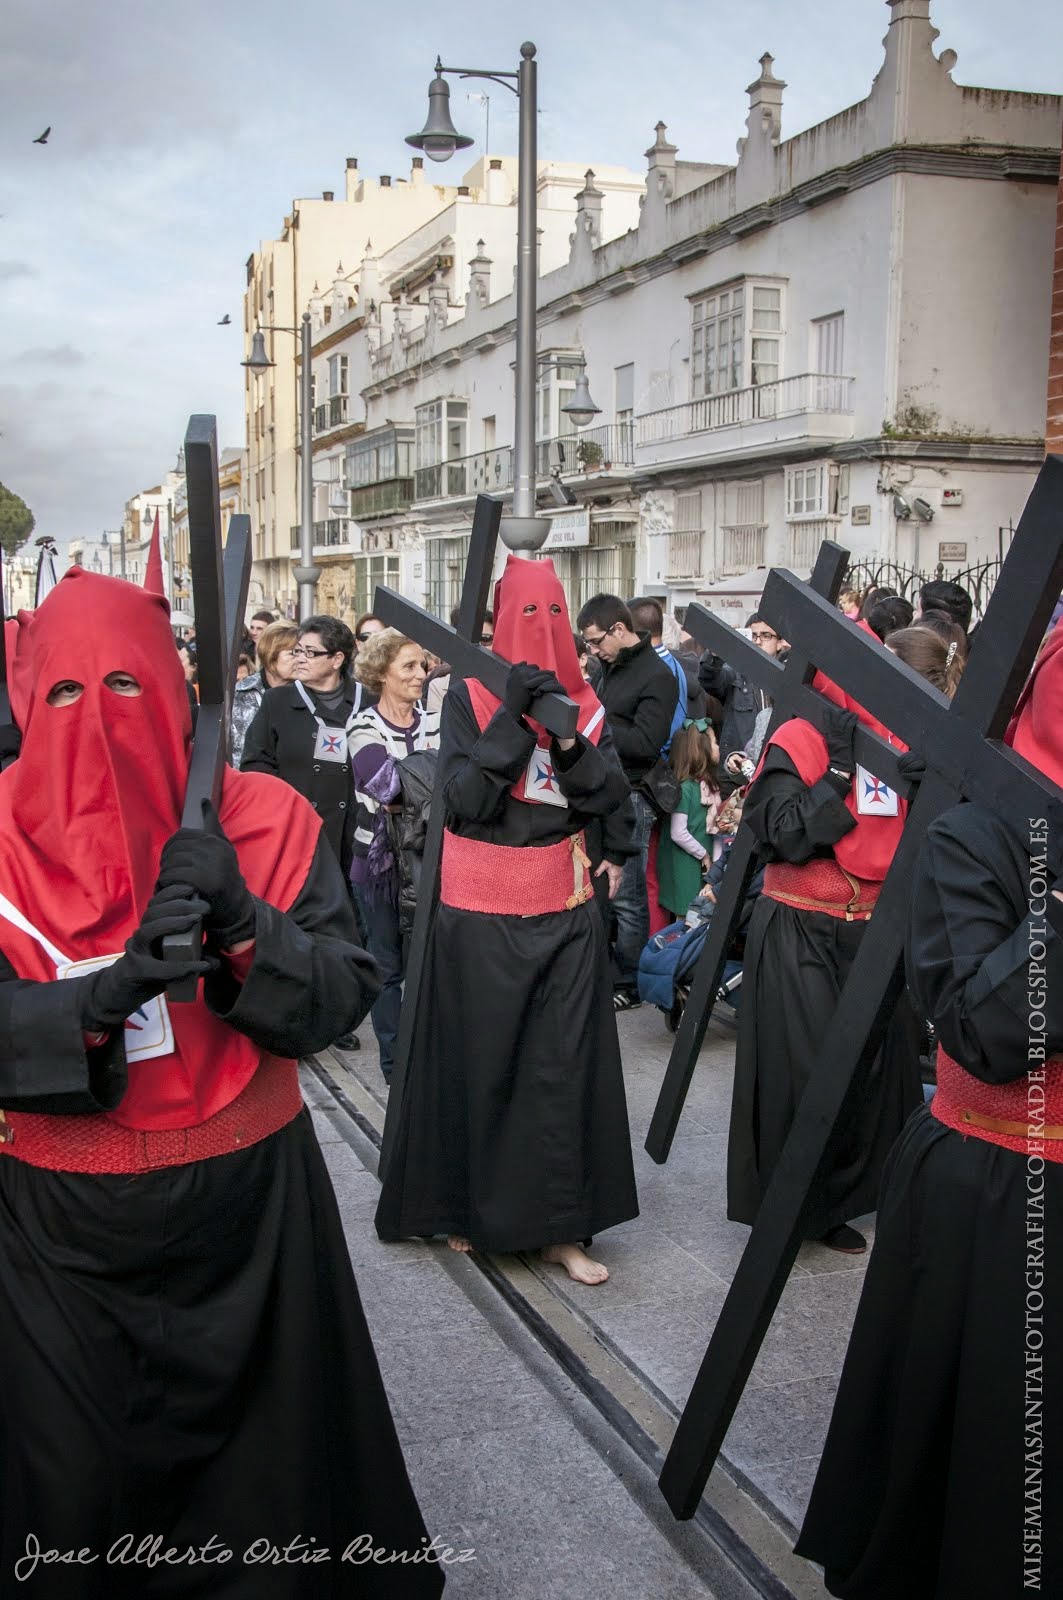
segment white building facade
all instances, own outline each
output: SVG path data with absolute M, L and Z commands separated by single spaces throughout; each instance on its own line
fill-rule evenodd
M 824 536 L 870 557 L 949 575 L 997 554 L 1021 511 L 1044 452 L 1044 415 L 1061 120 L 1060 97 L 964 88 L 953 82 L 954 52 L 936 54 L 928 0 L 889 0 L 884 62 L 867 99 L 787 141 L 782 138 L 783 83 L 767 55 L 749 92 L 748 128 L 733 166 L 683 162 L 659 123 L 639 195 L 621 170 L 539 176 L 543 223 L 538 321 L 539 480 L 559 479 L 572 503 L 556 512 L 549 547 L 574 607 L 598 590 L 656 593 L 677 609 L 696 597 L 732 618 L 753 609 L 768 567 L 779 563 L 806 574 Z M 443 615 L 457 599 L 476 492 L 509 493 L 513 404 L 515 215 L 507 164 L 491 162 L 412 233 L 377 256 L 367 249 L 351 279 L 314 298 L 315 479 L 319 479 L 323 608 L 350 615 L 368 607 L 375 582 L 388 582 Z M 579 435 L 562 411 L 583 361 L 601 416 Z

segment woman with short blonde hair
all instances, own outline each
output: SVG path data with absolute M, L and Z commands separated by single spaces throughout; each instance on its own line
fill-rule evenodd
M 259 669 L 236 682 L 231 717 L 231 763 L 239 769 L 248 730 L 261 705 L 266 690 L 289 682 L 293 676 L 295 661 L 293 650 L 298 634 L 297 626 L 287 621 L 275 621 L 265 628 L 258 640 L 257 653 Z

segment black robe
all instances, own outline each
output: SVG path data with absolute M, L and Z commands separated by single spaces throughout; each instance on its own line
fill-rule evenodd
M 926 1108 L 914 1113 L 890 1157 L 877 1219 L 876 1236 L 828 1436 L 797 1551 L 825 1566 L 829 1591 L 848 1600 L 1016 1600 L 1024 1593 L 1063 1596 L 1063 1268 L 1063 1163 L 1029 1161 L 1026 1155 L 948 1129 Z M 982 807 L 964 805 L 947 813 L 931 826 L 914 884 L 907 955 L 909 982 L 948 1053 L 976 1078 L 997 1083 L 1022 1079 L 1029 1069 L 1031 940 L 1041 939 L 1045 917 L 1030 918 L 1030 855 L 1008 825 Z M 1047 896 L 1047 983 L 1033 992 L 1045 1014 L 1047 1054 L 1063 1052 L 1063 903 Z M 1027 1558 L 1041 1581 L 1025 1590 Z M 1031 1516 L 1040 1502 L 1040 1539 Z
M 824 1033 L 868 924 L 792 908 L 761 894 L 753 911 L 746 940 L 728 1154 L 728 1217 L 752 1224 L 791 1128 L 798 1103 L 819 1056 Z M 830 1174 L 806 1217 L 805 1236 L 812 1238 L 875 1209 L 884 1160 L 906 1119 L 922 1098 L 918 1056 L 919 1026 L 906 995 L 902 997 L 862 1095 L 840 1139 Z M 832 846 L 855 826 L 853 817 L 827 778 L 806 787 L 786 752 L 771 745 L 761 775 L 750 791 L 743 814 L 758 839 L 762 860 L 799 864 L 832 853 Z
M 572 910 L 531 917 L 480 914 L 440 905 L 435 914 L 400 1118 L 377 1212 L 377 1233 L 386 1240 L 446 1233 L 462 1235 L 483 1250 L 510 1251 L 579 1240 L 638 1215 L 624 1088 L 601 912 L 593 900 Z M 558 783 L 570 807 L 519 803 L 508 791 L 529 761 L 535 736 L 501 707 L 481 735 L 465 685 L 455 685 L 444 702 L 438 780 L 453 832 L 493 844 L 534 848 L 563 841 L 595 817 L 602 818 L 605 858 L 624 859 L 632 828 L 629 790 L 606 728 L 597 747 L 580 737 L 571 753 L 551 747 Z
M 292 1600 L 322 1596 L 429 1596 L 443 1588 L 438 1567 L 353 1565 L 339 1559 L 348 1543 L 366 1532 L 388 1549 L 418 1551 L 426 1532 L 408 1479 L 359 1299 L 335 1198 L 306 1109 L 293 1122 L 243 1151 L 141 1174 L 94 1175 L 37 1169 L 17 1159 L 17 1143 L 0 1162 L 0 1592 L 38 1594 L 46 1600 L 108 1600 L 113 1595 Z M 288 914 L 256 901 L 256 941 L 251 969 L 240 986 L 225 967 L 207 986 L 207 1005 L 264 1047 L 284 1056 L 319 1047 L 364 1016 L 376 988 L 371 962 L 354 944 L 351 905 L 332 852 L 322 835 L 303 888 Z M 86 1054 L 69 984 L 20 981 L 0 956 L 0 1106 L 15 1110 L 85 1112 L 120 1100 L 125 1076 L 123 1042 Z M 155 1566 L 107 1561 L 113 1542 L 130 1533 L 182 1552 L 214 1540 L 215 1561 Z M 244 1564 L 244 1552 L 259 1539 L 282 1550 L 298 1536 L 331 1550 L 330 1563 Z M 38 1566 L 23 1586 L 12 1577 L 32 1535 L 43 1549 L 97 1553 L 94 1563 Z M 232 1560 L 218 1565 L 217 1548 L 231 1549 Z

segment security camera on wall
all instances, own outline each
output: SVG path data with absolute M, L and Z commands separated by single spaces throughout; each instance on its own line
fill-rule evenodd
M 909 520 L 912 516 L 912 508 L 906 499 L 900 494 L 895 492 L 893 495 L 893 506 L 895 517 L 899 520 Z
M 549 484 L 549 492 L 555 505 L 569 507 L 577 504 L 577 498 L 570 488 L 561 481 L 557 472 L 551 476 Z
M 934 516 L 934 509 L 929 502 L 922 498 L 916 498 L 913 503 L 913 508 L 918 518 L 925 522 L 929 522 L 933 520 Z

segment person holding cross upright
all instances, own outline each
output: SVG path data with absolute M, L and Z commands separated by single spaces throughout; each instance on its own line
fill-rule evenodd
M 94 1561 L 37 1574 L 40 1594 L 98 1600 L 149 1593 L 282 1600 L 298 1595 L 429 1597 L 443 1589 L 438 1567 L 333 1566 L 326 1590 L 300 1580 L 297 1566 L 263 1571 L 240 1558 L 257 1541 L 282 1549 L 299 1538 L 337 1549 L 363 1534 L 395 1554 L 423 1549 L 426 1531 L 406 1474 L 323 1157 L 300 1092 L 297 1061 L 363 1017 L 379 987 L 372 961 L 356 946 L 349 895 L 318 815 L 289 784 L 225 767 L 217 812 L 207 810 L 203 830 L 180 826 L 192 759 L 191 721 L 164 598 L 75 567 L 20 626 L 10 685 L 23 749 L 0 779 L 0 1330 L 4 1376 L 0 1407 L 0 1589 L 29 1550 L 94 1553 Z M 125 1538 L 176 1552 L 154 1572 L 105 1559 Z M 199 926 L 204 939 L 173 955 L 163 941 Z M 202 983 L 178 1003 L 167 990 L 189 977 Z M 192 1567 L 186 1553 L 211 1545 L 216 1553 Z
M 745 803 L 744 818 L 756 837 L 766 867 L 763 888 L 748 929 L 728 1152 L 728 1217 L 752 1225 L 786 1140 L 817 1051 L 824 1020 L 832 1013 L 901 837 L 907 806 L 895 793 L 856 765 L 852 741 L 859 721 L 888 739 L 889 731 L 820 674 L 815 685 L 837 704 L 824 735 L 800 717 L 786 722 L 770 737 Z M 862 1254 L 867 1242 L 849 1220 L 874 1210 L 887 1151 L 921 1097 L 917 1018 L 903 996 L 862 1098 L 839 1142 L 832 1172 L 809 1215 L 807 1236 L 843 1253 Z M 918 650 L 908 663 L 926 676 L 924 654 Z M 937 646 L 936 635 L 925 634 L 915 641 Z
M 386 1241 L 445 1233 L 455 1250 L 524 1251 L 537 1248 L 581 1283 L 600 1284 L 609 1273 L 582 1248 L 594 1234 L 638 1215 L 628 1123 L 602 916 L 595 903 L 584 830 L 595 817 L 602 821 L 604 860 L 597 870 L 615 892 L 633 840 L 630 791 L 612 744 L 601 703 L 580 673 L 563 589 L 548 559 L 533 562 L 510 555 L 494 596 L 494 650 L 512 664 L 501 701 L 472 677 L 451 687 L 443 707 L 437 790 L 448 813 L 438 906 L 428 951 L 402 1103 L 376 1215 L 377 1232 Z M 536 697 L 551 693 L 568 695 L 580 709 L 575 739 L 553 739 L 530 713 Z
M 874 1245 L 823 1455 L 797 1551 L 825 1567 L 828 1591 L 847 1600 L 1009 1600 L 1025 1591 L 1063 1595 L 1063 1381 L 1063 1272 L 1056 1257 L 1063 1234 L 1063 799 L 1056 798 L 1040 817 L 1002 815 L 980 803 L 964 803 L 945 812 L 930 826 L 912 887 L 906 954 L 907 983 L 938 1034 L 938 1088 L 930 1106 L 915 1111 L 894 1148 L 884 1178 Z M 1063 788 L 1063 637 L 1051 637 L 1020 699 L 1006 741 L 1033 766 Z

